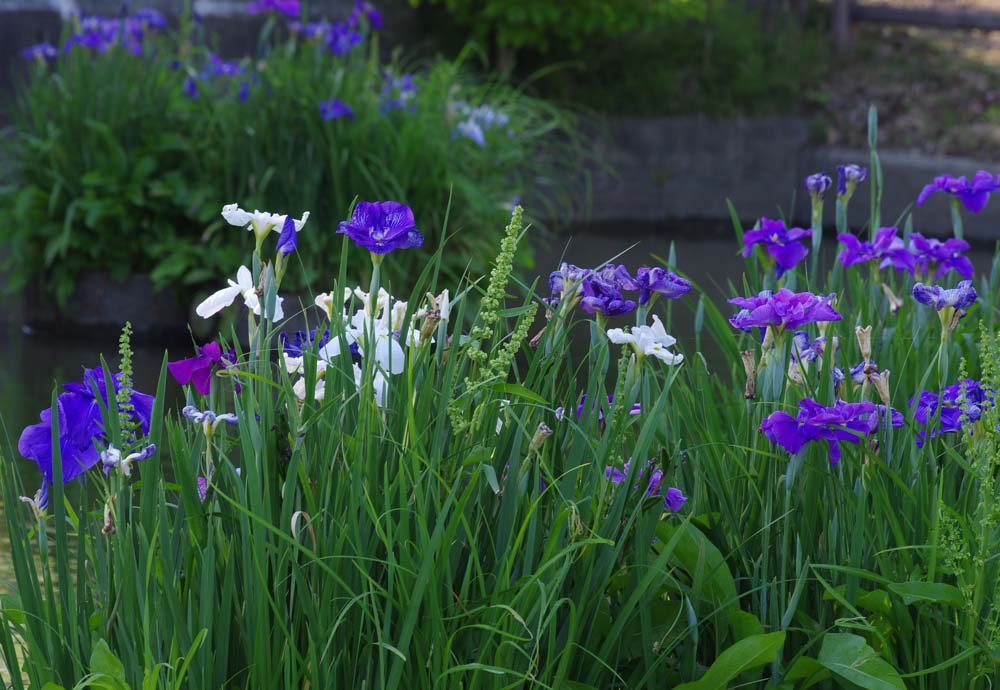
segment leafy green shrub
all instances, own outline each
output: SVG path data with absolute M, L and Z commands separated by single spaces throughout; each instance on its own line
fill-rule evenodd
M 559 0 L 547 2 L 528 0 L 410 0 L 413 5 L 443 5 L 458 23 L 467 27 L 480 42 L 515 48 L 527 48 L 544 51 L 565 45 L 574 50 L 593 47 L 593 40 L 614 39 L 638 30 L 650 22 L 656 23 L 704 16 L 708 0 Z
M 189 293 L 233 265 L 240 255 L 238 238 L 225 228 L 217 210 L 225 203 L 311 214 L 311 225 L 326 228 L 305 238 L 310 250 L 303 275 L 308 278 L 329 267 L 329 255 L 339 247 L 332 234 L 355 198 L 395 198 L 414 207 L 420 227 L 437 243 L 447 213 L 452 231 L 443 271 L 456 278 L 468 268 L 482 270 L 495 248 L 495 229 L 517 198 L 542 185 L 551 216 L 567 216 L 557 171 L 573 164 L 579 153 L 565 113 L 495 81 L 475 82 L 466 72 L 463 59 L 409 65 L 397 57 L 382 63 L 376 35 L 359 26 L 348 44 L 334 52 L 325 41 L 302 30 L 274 42 L 266 38 L 285 34 L 282 22 L 271 17 L 265 27 L 260 58 L 229 64 L 192 40 L 195 31 L 185 23 L 180 34 L 149 33 L 143 40 L 141 56 L 114 42 L 101 52 L 78 46 L 35 68 L 10 109 L 11 133 L 1 144 L 9 171 L 0 201 L 9 229 L 4 234 L 12 291 L 36 280 L 65 302 L 81 272 L 98 268 L 120 277 L 131 271 L 150 272 L 157 283 Z M 479 107 L 506 118 L 506 125 L 466 136 L 459 127 L 474 118 Z M 409 95 L 405 109 L 386 108 L 386 87 L 405 78 Z M 352 116 L 326 120 L 320 104 L 338 100 L 350 106 Z

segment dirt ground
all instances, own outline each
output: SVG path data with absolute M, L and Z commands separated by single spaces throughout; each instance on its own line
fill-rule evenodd
M 912 27 L 866 24 L 853 26 L 854 47 L 850 55 L 835 57 L 829 76 L 810 98 L 828 143 L 863 147 L 866 141 L 865 125 L 867 105 L 874 102 L 880 113 L 880 145 L 942 154 L 965 155 L 987 160 L 1000 159 L 1000 32 L 925 29 Z M 940 9 L 959 9 L 1000 12 L 1000 0 L 879 0 L 879 4 Z

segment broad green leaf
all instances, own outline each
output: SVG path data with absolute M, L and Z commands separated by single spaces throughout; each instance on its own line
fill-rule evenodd
M 942 583 L 907 582 L 889 584 L 888 589 L 900 596 L 907 605 L 923 602 L 929 602 L 940 603 L 959 608 L 963 606 L 965 602 L 960 590 L 955 586 Z
M 90 660 L 90 672 L 101 677 L 96 679 L 99 683 L 91 683 L 98 686 L 124 690 L 128 687 L 125 677 L 124 666 L 111 650 L 105 640 L 101 639 L 94 645 Z
M 895 668 L 872 649 L 862 637 L 847 633 L 828 633 L 824 637 L 818 660 L 824 666 L 839 678 L 854 684 L 866 690 L 906 690 L 906 686 Z
M 738 641 L 754 635 L 759 635 L 764 633 L 764 628 L 758 617 L 751 613 L 746 612 L 739 609 L 734 609 L 729 612 L 729 617 L 734 639 Z
M 831 677 L 831 672 L 815 659 L 807 656 L 801 656 L 794 662 L 785 675 L 785 680 L 794 682 L 803 681 L 801 685 L 798 685 L 798 690 L 805 690 Z
M 671 560 L 686 571 L 691 576 L 694 588 L 701 596 L 716 605 L 730 610 L 735 609 L 738 596 L 734 580 L 722 554 L 704 533 L 686 521 L 680 525 L 665 523 L 657 524 L 656 533 L 661 542 L 653 548 L 659 548 L 659 544 L 669 543 L 676 531 L 681 529 L 682 533 L 678 539 Z
M 776 632 L 768 634 L 751 636 L 734 644 L 721 653 L 705 674 L 697 681 L 679 685 L 673 690 L 726 690 L 732 681 L 745 671 L 771 663 L 776 659 L 785 641 L 785 632 Z

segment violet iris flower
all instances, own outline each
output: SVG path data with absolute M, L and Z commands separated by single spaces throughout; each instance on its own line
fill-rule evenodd
M 301 15 L 301 4 L 300 0 L 253 0 L 246 5 L 246 12 L 252 15 L 267 12 L 277 12 L 287 17 L 295 19 Z
M 676 299 L 691 291 L 693 287 L 689 281 L 668 270 L 658 267 L 641 267 L 637 270 L 635 281 L 640 292 L 639 304 L 644 305 L 657 295 L 661 295 L 669 299 Z
M 897 228 L 893 227 L 883 227 L 878 230 L 873 241 L 860 241 L 855 235 L 848 233 L 841 233 L 836 237 L 844 246 L 837 259 L 846 267 L 859 263 L 874 261 L 879 262 L 879 268 L 891 267 L 898 271 L 907 271 L 912 274 L 916 265 L 916 260 L 912 253 L 907 250 L 896 236 Z
M 650 471 L 645 490 L 646 497 L 658 497 L 662 495 L 662 489 L 663 471 L 651 461 L 646 468 L 639 468 L 636 478 L 636 483 L 633 488 L 637 490 L 645 473 Z M 664 496 L 664 510 L 669 510 L 676 513 L 680 511 L 688 499 L 679 488 L 668 487 Z M 614 466 L 606 466 L 605 477 L 613 484 L 621 484 L 625 481 L 632 463 L 629 461 L 620 469 Z
M 22 51 L 22 55 L 25 59 L 32 60 L 43 60 L 47 58 L 54 58 L 58 56 L 59 52 L 57 48 L 48 42 L 43 42 L 34 45 Z
M 346 55 L 364 40 L 361 34 L 351 28 L 345 22 L 336 22 L 329 25 L 329 29 L 327 35 L 327 47 L 334 55 L 341 56 Z
M 591 314 L 600 313 L 606 316 L 622 315 L 635 311 L 637 305 L 635 301 L 627 298 L 623 295 L 623 289 L 628 289 L 625 283 L 612 273 L 606 270 L 611 267 L 606 266 L 601 273 L 591 273 L 582 280 L 582 297 L 580 305 L 583 310 Z
M 64 484 L 70 482 L 100 461 L 100 454 L 95 443 L 106 446 L 107 440 L 100 403 L 94 391 L 95 387 L 105 407 L 109 404 L 116 404 L 116 397 L 121 388 L 121 374 L 115 374 L 112 378 L 114 389 L 109 397 L 105 384 L 105 374 L 102 368 L 85 369 L 83 381 L 64 385 L 65 391 L 56 398 L 56 411 L 59 428 L 59 442 Z M 52 408 L 40 411 L 40 422 L 24 428 L 18 443 L 18 450 L 24 457 L 36 463 L 48 484 L 53 483 Z M 134 409 L 132 421 L 138 424 L 144 434 L 148 433 L 154 397 L 132 390 L 130 399 Z
M 358 202 L 350 220 L 340 222 L 337 233 L 346 235 L 359 246 L 379 255 L 388 253 L 398 249 L 421 247 L 424 237 L 416 228 L 412 210 L 406 205 L 393 201 L 382 202 Z
M 943 389 L 941 395 L 928 391 L 923 391 L 909 400 L 909 406 L 914 408 L 914 420 L 925 427 L 930 427 L 933 421 L 938 423 L 930 430 L 930 437 L 934 438 L 942 434 L 961 431 L 967 422 L 973 424 L 981 418 L 983 412 L 992 408 L 995 403 L 995 392 L 985 387 L 979 382 L 972 379 L 965 379 Z M 917 432 L 916 439 L 917 447 L 923 447 L 927 437 L 927 430 Z M 935 419 L 940 408 L 940 417 Z
M 200 347 L 198 356 L 167 363 L 168 370 L 178 384 L 183 385 L 191 384 L 200 395 L 209 395 L 211 386 L 211 377 L 213 369 L 227 369 L 236 362 L 235 349 L 223 355 L 220 344 L 211 342 Z
M 373 30 L 380 30 L 383 26 L 383 18 L 381 14 L 371 2 L 359 1 L 355 3 L 349 16 L 347 22 L 350 26 L 355 27 L 359 26 L 361 18 L 365 20 Z
M 868 171 L 865 167 L 854 164 L 837 165 L 838 177 L 838 196 L 848 196 L 852 195 L 857 185 L 867 179 Z
M 563 262 L 558 270 L 551 273 L 549 279 L 549 286 L 552 297 L 557 298 L 561 298 L 567 283 L 571 283 L 575 288 L 578 295 L 582 290 L 582 280 L 593 271 L 585 269 Z
M 947 289 L 938 286 L 919 283 L 915 284 L 912 290 L 912 295 L 919 303 L 933 307 L 939 311 L 949 307 L 958 310 L 965 310 L 976 302 L 978 295 L 970 280 L 963 280 L 955 288 Z
M 582 394 L 576 410 L 576 419 L 579 420 L 582 416 L 585 408 L 586 394 Z M 558 421 L 562 421 L 565 417 L 565 410 L 562 406 L 555 409 L 555 415 Z M 637 415 L 641 413 L 641 405 L 637 403 L 630 408 L 628 415 L 632 416 Z M 599 422 L 603 422 L 605 409 L 602 404 L 597 410 Z M 609 405 L 613 404 L 614 397 L 608 394 L 607 401 Z
M 889 422 L 895 428 L 903 425 L 902 415 L 896 410 L 869 402 L 849 403 L 838 400 L 834 406 L 826 407 L 810 398 L 799 401 L 799 410 L 795 418 L 783 411 L 776 411 L 762 421 L 761 429 L 769 441 L 782 447 L 794 456 L 812 441 L 827 440 L 831 466 L 837 466 L 841 457 L 840 442 L 858 443 L 861 436 L 869 435 L 878 430 L 880 421 L 889 413 Z
M 337 119 L 344 117 L 353 121 L 355 117 L 352 108 L 341 99 L 337 98 L 332 100 L 320 101 L 319 107 L 321 118 L 325 121 Z
M 970 249 L 969 243 L 962 239 L 953 238 L 943 241 L 933 238 L 926 238 L 918 233 L 911 233 L 910 238 L 911 248 L 915 256 L 916 265 L 926 274 L 930 275 L 933 268 L 933 278 L 937 278 L 949 271 L 954 270 L 964 279 L 971 279 L 974 274 L 974 268 L 969 258 L 960 254 Z
M 384 80 L 382 89 L 380 111 L 384 114 L 396 110 L 406 110 L 410 112 L 416 112 L 416 106 L 414 102 L 418 89 L 412 75 L 406 74 L 398 77 L 386 70 L 384 74 Z
M 820 336 L 815 339 L 811 338 L 807 331 L 801 330 L 795 330 L 792 339 L 792 360 L 807 363 L 815 362 L 825 354 L 826 336 Z M 834 343 L 835 351 L 839 349 L 839 344 L 834 337 Z
M 791 269 L 808 254 L 808 248 L 799 241 L 812 236 L 812 231 L 800 228 L 787 228 L 784 222 L 779 220 L 760 218 L 759 229 L 747 231 L 743 239 L 745 247 L 742 255 L 745 259 L 750 256 L 756 244 L 763 244 L 767 252 L 775 262 L 777 269 L 778 278 L 786 271 Z
M 282 230 L 278 237 L 276 249 L 277 253 L 285 257 L 295 252 L 297 248 L 297 240 L 298 232 L 296 231 L 294 219 L 287 215 L 283 224 Z
M 818 201 L 822 201 L 826 193 L 832 185 L 832 179 L 824 173 L 819 172 L 808 176 L 805 180 L 805 188 L 810 194 L 815 204 Z
M 987 205 L 991 193 L 1000 189 L 1000 176 L 996 177 L 985 171 L 979 171 L 974 176 L 971 182 L 964 176 L 956 178 L 949 175 L 936 176 L 933 182 L 925 186 L 917 198 L 915 206 L 920 207 L 933 194 L 940 191 L 951 195 L 960 201 L 967 210 L 972 213 L 980 213 Z
M 839 321 L 843 317 L 830 305 L 836 295 L 821 296 L 806 292 L 794 293 L 784 287 L 774 293 L 768 289 L 752 297 L 729 299 L 729 303 L 741 307 L 741 311 L 730 318 L 729 322 L 734 327 L 748 332 L 753 327 L 765 328 L 769 326 L 789 330 L 793 330 L 805 324 L 814 322 Z

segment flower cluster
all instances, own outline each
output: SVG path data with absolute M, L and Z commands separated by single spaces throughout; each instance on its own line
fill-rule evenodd
M 300 0 L 253 0 L 247 4 L 246 9 L 247 13 L 253 15 L 263 13 L 269 13 L 274 12 L 293 19 L 298 18 L 301 14 L 301 4 Z
M 188 73 L 185 79 L 182 89 L 185 95 L 192 100 L 200 99 L 202 86 L 208 87 L 219 96 L 228 95 L 235 89 L 236 98 L 243 104 L 249 99 L 251 85 L 258 81 L 257 76 L 249 74 L 246 68 L 238 63 L 226 61 L 211 51 L 208 55 L 208 62 L 199 70 Z
M 624 265 L 607 264 L 598 269 L 584 269 L 564 262 L 558 270 L 551 272 L 549 279 L 550 297 L 547 302 L 553 307 L 565 299 L 571 307 L 579 303 L 582 309 L 588 313 L 609 316 L 625 314 L 635 311 L 638 305 L 647 305 L 657 296 L 676 299 L 691 291 L 691 283 L 672 272 L 659 267 L 640 267 L 634 278 Z M 638 302 L 625 296 L 625 292 L 639 292 Z
M 748 258 L 751 254 L 755 245 L 763 245 L 768 255 L 774 262 L 778 278 L 785 272 L 792 269 L 807 255 L 809 250 L 801 241 L 812 236 L 812 231 L 800 228 L 787 228 L 784 221 L 765 218 L 761 218 L 756 229 L 745 232 L 743 240 L 744 244 L 743 258 Z
M 658 316 L 654 314 L 652 318 L 653 326 L 641 325 L 632 327 L 628 333 L 619 328 L 607 330 L 607 336 L 611 342 L 621 345 L 631 345 L 637 357 L 641 359 L 647 356 L 653 356 L 668 365 L 676 365 L 681 363 L 684 359 L 683 355 L 674 353 L 668 349 L 676 343 L 676 339 L 667 334 Z
M 412 74 L 394 75 L 390 70 L 385 70 L 379 110 L 384 114 L 399 110 L 411 112 L 416 112 L 415 98 L 418 91 L 418 87 Z
M 53 411 L 57 415 L 59 438 L 59 449 L 62 465 L 63 482 L 69 483 L 102 460 L 98 445 L 105 445 L 108 439 L 101 407 L 107 409 L 110 400 L 114 401 L 123 383 L 119 373 L 111 377 L 114 390 L 110 394 L 106 389 L 105 370 L 101 368 L 86 369 L 82 381 L 64 385 L 64 392 L 57 397 L 55 408 L 40 411 L 40 422 L 24 428 L 17 447 L 21 455 L 37 464 L 47 484 L 54 482 L 52 435 Z M 135 391 L 131 391 L 132 422 L 144 433 L 148 435 L 154 397 Z
M 784 287 L 775 292 L 765 290 L 752 297 L 729 299 L 729 303 L 742 307 L 740 311 L 728 320 L 733 327 L 749 332 L 753 327 L 794 330 L 808 323 L 819 322 L 839 321 L 843 316 L 832 307 L 835 295 L 831 294 L 827 296 L 817 295 L 808 292 L 794 293 Z
M 688 500 L 680 489 L 673 487 L 668 487 L 664 493 L 662 487 L 664 472 L 651 460 L 646 466 L 638 468 L 633 489 L 638 490 L 644 477 L 648 473 L 648 477 L 646 481 L 645 496 L 650 497 L 659 497 L 663 495 L 663 509 L 673 512 L 679 512 Z M 625 482 L 630 471 L 631 462 L 626 462 L 622 469 L 612 466 L 605 467 L 605 477 L 614 484 L 621 484 Z
M 860 438 L 875 433 L 886 419 L 894 427 L 902 427 L 903 415 L 894 409 L 868 402 L 849 403 L 839 400 L 832 406 L 824 406 L 809 397 L 799 401 L 799 410 L 795 417 L 783 411 L 776 411 L 762 421 L 761 429 L 770 442 L 781 446 L 791 454 L 796 454 L 813 441 L 824 440 L 828 442 L 828 452 L 831 465 L 836 467 L 841 457 L 840 442 L 858 443 Z
M 930 196 L 938 192 L 943 192 L 950 195 L 958 201 L 971 213 L 980 213 L 986 206 L 992 193 L 1000 189 L 1000 175 L 995 176 L 986 171 L 978 171 L 970 182 L 966 177 L 954 177 L 950 175 L 937 176 L 932 182 L 924 187 L 916 201 L 916 207 L 922 206 Z
M 908 244 L 898 237 L 896 227 L 884 227 L 879 230 L 872 241 L 860 241 L 854 234 L 840 233 L 837 238 L 844 246 L 838 258 L 844 266 L 877 261 L 879 269 L 888 267 L 914 275 L 921 274 L 937 278 L 953 270 L 965 279 L 972 278 L 974 271 L 971 261 L 964 254 L 971 246 L 964 240 L 953 238 L 942 241 L 935 238 L 925 238 L 921 233 L 910 233 Z
M 961 431 L 968 425 L 974 425 L 981 417 L 984 411 L 992 408 L 995 403 L 995 392 L 975 380 L 966 378 L 944 389 L 940 395 L 926 390 L 912 397 L 909 402 L 909 406 L 914 408 L 914 420 L 926 428 L 916 434 L 917 447 L 923 447 L 929 433 L 931 439 L 943 434 Z
M 506 114 L 487 105 L 472 106 L 464 101 L 459 101 L 451 104 L 449 110 L 455 113 L 461 120 L 456 126 L 455 135 L 468 139 L 480 147 L 486 147 L 486 133 L 495 129 L 502 129 L 508 126 L 509 118 Z M 508 129 L 508 135 L 512 137 L 513 131 Z
M 162 30 L 167 27 L 166 19 L 159 11 L 149 8 L 143 8 L 124 18 L 110 18 L 98 16 L 81 17 L 78 21 L 78 30 L 64 42 L 63 52 L 68 53 L 78 46 L 99 53 L 103 53 L 116 46 L 122 46 L 137 56 L 143 54 L 143 42 L 148 32 Z M 55 57 L 54 47 L 40 44 L 31 49 L 30 57 L 35 58 L 40 54 L 46 57 Z M 26 50 L 25 57 L 29 56 Z

